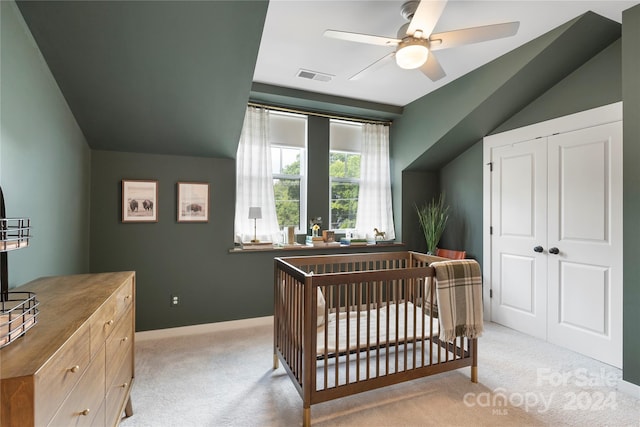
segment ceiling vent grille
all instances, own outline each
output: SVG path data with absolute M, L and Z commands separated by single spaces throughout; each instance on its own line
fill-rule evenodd
M 324 82 L 328 82 L 332 80 L 334 76 L 329 74 L 322 73 L 303 69 L 299 69 L 296 77 L 312 80 Z

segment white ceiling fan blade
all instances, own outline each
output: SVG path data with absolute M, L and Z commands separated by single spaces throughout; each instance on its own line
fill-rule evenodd
M 417 30 L 422 32 L 421 38 L 427 38 L 433 31 L 440 17 L 443 12 L 447 2 L 447 0 L 425 0 L 420 2 L 412 18 L 407 30 L 407 35 L 414 35 Z
M 496 24 L 476 27 L 439 33 L 430 35 L 430 50 L 437 50 L 446 49 L 459 46 L 513 36 L 517 33 L 520 22 L 510 22 L 508 23 Z
M 394 57 L 395 52 L 391 52 L 368 66 L 351 77 L 350 76 L 349 80 L 353 81 L 357 80 L 370 73 L 380 68 L 387 63 L 388 63 L 390 59 Z
M 429 78 L 433 81 L 436 81 L 446 76 L 446 74 L 435 55 L 430 51 L 427 60 L 419 69 Z
M 372 35 L 342 31 L 334 30 L 326 30 L 323 35 L 327 37 L 344 40 L 362 43 L 385 46 L 396 46 L 401 40 L 394 38 Z

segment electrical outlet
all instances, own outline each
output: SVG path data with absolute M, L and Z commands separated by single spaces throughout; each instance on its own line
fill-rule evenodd
M 177 295 L 171 295 L 170 298 L 170 303 L 171 307 L 177 306 L 179 303 L 179 296 Z

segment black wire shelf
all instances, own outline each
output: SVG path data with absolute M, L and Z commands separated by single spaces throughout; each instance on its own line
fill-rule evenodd
M 8 277 L 8 267 L 7 252 L 28 247 L 31 236 L 31 221 L 27 218 L 6 218 L 6 212 L 3 192 L 0 187 L 0 321 L 0 348 L 4 347 L 21 337 L 30 329 L 37 324 L 38 308 L 39 303 L 34 292 L 9 292 Z

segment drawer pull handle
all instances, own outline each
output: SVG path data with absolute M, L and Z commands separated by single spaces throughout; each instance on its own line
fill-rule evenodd
M 126 388 L 128 385 L 128 383 L 126 382 L 121 385 L 122 388 Z
M 124 299 L 127 300 L 131 298 L 131 295 L 126 295 Z
M 90 410 L 91 409 L 87 408 L 80 412 L 80 415 L 85 416 L 87 416 L 89 414 Z
M 72 367 L 68 370 L 73 373 L 74 373 L 78 372 L 80 368 L 79 365 L 76 365 Z
M 123 337 L 121 341 L 124 342 L 125 342 L 129 339 L 128 338 L 126 335 L 125 337 Z
M 114 322 L 112 319 L 106 322 L 107 327 L 108 326 L 111 326 Z

